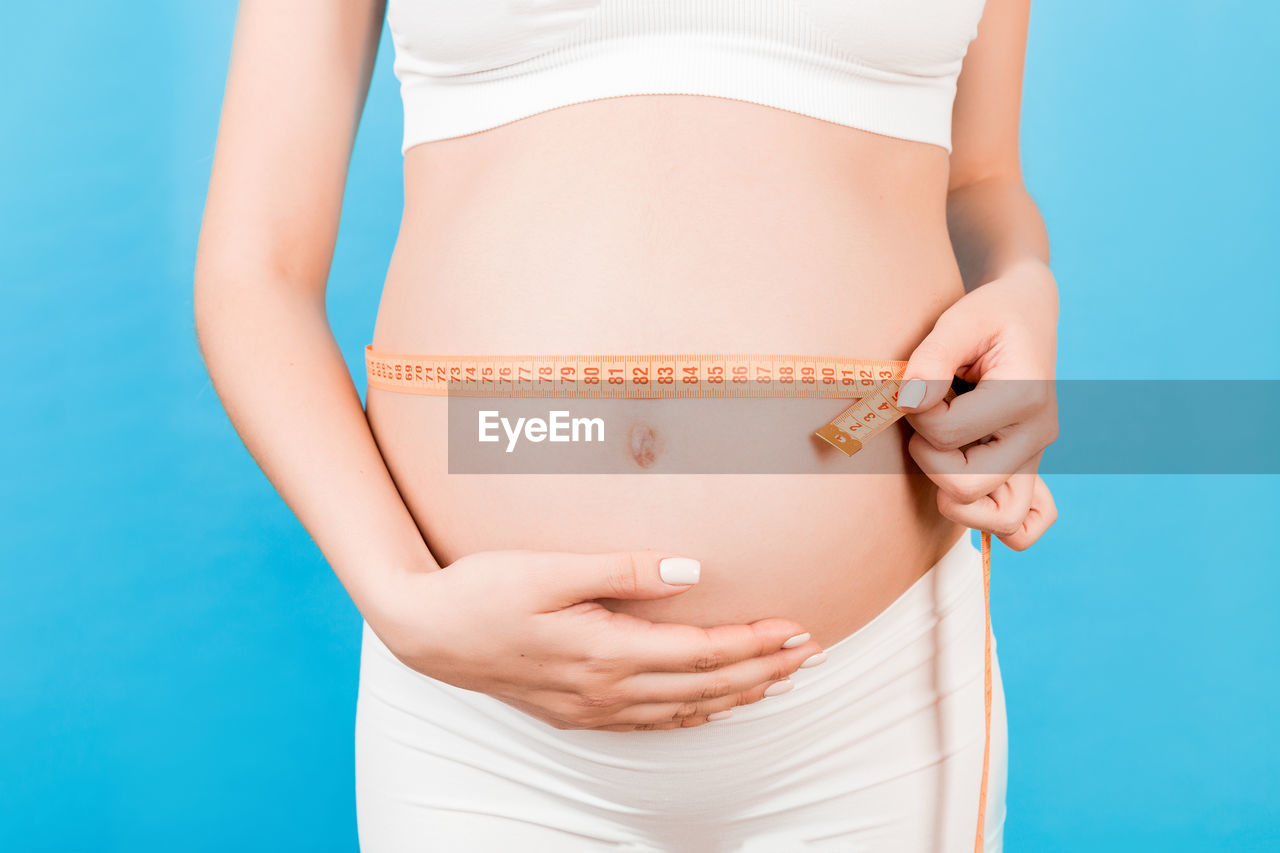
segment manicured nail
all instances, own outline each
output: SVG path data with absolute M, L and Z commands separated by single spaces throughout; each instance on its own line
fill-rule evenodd
M 700 562 L 691 558 L 677 557 L 663 559 L 659 565 L 661 579 L 666 583 L 674 585 L 688 585 L 697 583 L 700 576 Z
M 781 648 L 788 649 L 799 646 L 808 641 L 810 637 L 810 633 L 806 632 L 791 637 L 782 644 Z
M 729 709 L 727 710 L 719 711 L 708 715 L 708 721 L 717 721 L 730 718 L 733 714 L 733 710 Z
M 926 390 L 926 384 L 923 379 L 913 378 L 902 384 L 898 390 L 897 402 L 899 406 L 910 407 L 915 407 L 923 400 Z
M 816 666 L 826 661 L 827 659 L 825 652 L 818 652 L 807 658 L 800 666 L 800 668 L 806 668 Z
M 794 685 L 789 679 L 784 679 L 771 684 L 764 693 L 764 696 L 769 697 L 776 696 L 790 691 Z

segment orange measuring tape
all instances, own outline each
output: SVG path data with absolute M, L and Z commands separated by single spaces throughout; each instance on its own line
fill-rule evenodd
M 827 398 L 853 402 L 812 434 L 848 456 L 854 456 L 864 444 L 899 420 L 904 414 L 896 405 L 900 383 L 907 361 L 757 354 L 431 356 L 381 352 L 369 345 L 364 349 L 369 388 L 408 394 L 463 397 L 648 399 L 764 397 Z M 992 632 L 990 610 L 991 533 L 980 532 L 984 602 L 984 744 L 975 851 L 983 850 L 989 773 L 992 702 Z

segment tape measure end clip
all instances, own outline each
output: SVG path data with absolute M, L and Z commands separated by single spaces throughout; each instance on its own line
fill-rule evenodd
M 852 456 L 862 449 L 862 443 L 834 424 L 828 423 L 813 433 L 820 439 L 848 456 Z

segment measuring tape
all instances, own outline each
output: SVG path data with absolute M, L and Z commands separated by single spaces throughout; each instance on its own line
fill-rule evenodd
M 432 396 L 595 399 L 756 398 L 826 398 L 853 402 L 812 434 L 851 457 L 871 439 L 898 421 L 904 414 L 895 404 L 907 361 L 780 355 L 600 355 L 436 356 L 379 352 L 370 345 L 364 349 L 369 387 L 392 392 Z M 989 769 L 992 702 L 990 591 L 990 532 L 980 532 L 984 598 L 984 746 L 975 852 L 983 849 Z

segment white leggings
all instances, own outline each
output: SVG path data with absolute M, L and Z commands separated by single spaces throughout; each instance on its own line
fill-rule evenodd
M 451 686 L 415 672 L 396 659 L 365 624 L 356 723 L 356 791 L 359 838 L 363 852 L 448 851 L 569 853 L 604 850 L 791 853 L 813 850 L 900 853 L 973 850 L 984 739 L 983 665 L 984 615 L 980 554 L 966 535 L 925 575 L 868 625 L 826 649 L 828 661 L 793 674 L 794 690 L 735 709 L 732 718 L 686 729 L 625 732 L 556 729 L 488 695 Z M 986 851 L 1002 851 L 1007 759 L 1004 693 L 993 648 L 993 701 Z

